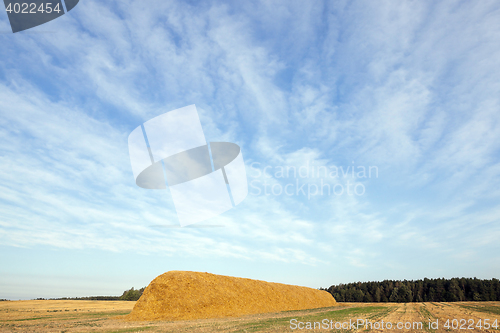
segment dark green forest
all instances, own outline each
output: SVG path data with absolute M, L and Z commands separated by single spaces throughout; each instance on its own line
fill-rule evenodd
M 334 285 L 326 289 L 320 288 L 331 293 L 337 302 L 443 302 L 466 301 L 500 301 L 500 283 L 499 279 L 483 280 L 475 278 L 429 279 L 426 278 L 422 280 L 401 281 L 387 280 L 380 282 L 362 282 Z

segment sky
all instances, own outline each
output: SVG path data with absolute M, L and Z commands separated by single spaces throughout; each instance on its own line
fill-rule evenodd
M 23 299 L 121 294 L 125 289 L 143 287 L 160 274 L 172 270 L 190 270 L 319 288 L 348 282 L 457 277 L 500 278 L 500 3 L 496 1 L 248 1 L 82 0 L 71 12 L 43 25 L 12 34 L 6 12 L 0 12 L 0 298 Z M 169 190 L 146 190 L 135 185 L 128 150 L 128 135 L 139 125 L 163 113 L 195 103 L 207 141 L 224 141 L 239 144 L 245 164 L 250 192 L 242 204 L 201 224 L 221 226 L 209 228 L 175 228 L 179 222 Z

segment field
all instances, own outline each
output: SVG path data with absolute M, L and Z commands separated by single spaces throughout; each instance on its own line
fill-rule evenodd
M 210 319 L 170 322 L 166 321 L 152 322 L 126 322 L 122 317 L 131 311 L 136 302 L 116 301 L 69 301 L 44 300 L 40 301 L 0 301 L 0 332 L 165 332 L 322 332 L 368 332 L 372 331 L 419 332 L 500 332 L 498 328 L 485 329 L 484 324 L 500 323 L 500 302 L 417 303 L 339 303 L 339 306 L 327 308 L 246 316 L 240 318 Z M 308 321 L 312 328 L 315 322 L 320 323 L 328 322 L 328 330 L 323 323 L 323 328 L 307 329 Z M 413 327 L 409 329 L 397 329 L 397 322 Z M 372 329 L 361 324 L 365 319 L 372 323 Z M 361 325 L 354 328 L 348 324 L 350 319 L 354 326 L 358 319 Z M 377 324 L 384 325 L 382 329 L 377 329 Z M 450 327 L 444 327 L 448 318 Z M 392 329 L 387 328 L 388 323 L 392 323 Z M 429 327 L 429 322 L 434 323 L 434 327 Z M 334 328 L 336 322 L 339 329 Z M 294 324 L 297 329 L 291 329 Z M 340 328 L 343 323 L 344 329 Z M 480 319 L 482 324 L 478 325 Z

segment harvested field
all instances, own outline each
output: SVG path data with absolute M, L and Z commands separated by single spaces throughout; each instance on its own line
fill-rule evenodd
M 124 314 L 130 312 L 135 302 L 85 301 L 18 301 L 0 302 L 0 332 L 65 332 L 69 333 L 84 332 L 120 333 L 129 332 L 162 332 L 166 333 L 191 332 L 213 333 L 218 332 L 353 332 L 458 332 L 466 330 L 445 329 L 444 325 L 448 319 L 479 320 L 489 319 L 490 323 L 500 319 L 500 302 L 419 303 L 339 303 L 335 307 L 320 309 L 261 314 L 234 318 L 208 319 L 180 321 L 131 322 L 123 320 Z M 292 330 L 290 321 L 294 319 L 304 322 L 319 322 L 325 319 L 335 322 L 344 322 L 362 320 L 391 322 L 395 327 L 398 322 L 422 323 L 422 328 L 382 330 L 361 327 L 357 329 L 332 329 Z M 466 332 L 500 332 L 496 328 L 484 329 L 475 328 Z M 427 322 L 439 320 L 439 329 L 428 329 Z
M 262 281 L 197 272 L 177 271 L 170 271 L 155 278 L 145 290 L 142 296 L 137 302 L 131 314 L 127 316 L 128 320 L 144 321 L 161 320 L 183 320 L 234 317 L 253 314 L 329 307 L 337 305 L 334 299 L 328 292 L 309 288 Z
M 4 301 L 0 302 L 0 332 L 61 332 L 67 330 L 75 332 L 87 332 L 92 331 L 97 328 L 101 329 L 117 327 L 124 327 L 123 322 L 112 318 L 118 316 L 122 316 L 128 314 L 132 309 L 135 302 L 117 301 L 87 301 L 65 300 L 33 300 L 31 301 Z

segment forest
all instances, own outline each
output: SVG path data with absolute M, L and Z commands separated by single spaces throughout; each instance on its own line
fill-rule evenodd
M 443 302 L 466 301 L 500 301 L 500 281 L 495 278 L 490 280 L 486 280 L 474 278 L 430 279 L 426 278 L 422 280 L 401 281 L 387 280 L 380 282 L 362 282 L 334 285 L 326 289 L 320 288 L 331 293 L 337 302 L 396 302 L 400 303 L 405 302 Z

